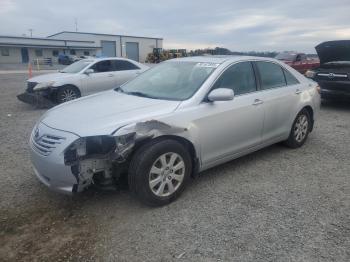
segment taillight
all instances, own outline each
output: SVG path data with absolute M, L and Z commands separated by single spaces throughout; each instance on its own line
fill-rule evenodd
M 319 85 L 318 84 L 315 88 L 318 93 L 321 94 L 321 89 Z

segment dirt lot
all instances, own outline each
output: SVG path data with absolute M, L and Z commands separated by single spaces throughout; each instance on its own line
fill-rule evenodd
M 0 74 L 0 187 L 0 261 L 87 261 L 91 260 L 114 261 L 350 261 L 350 103 L 328 103 L 323 105 L 320 117 L 313 132 L 304 147 L 293 151 L 278 144 L 205 172 L 197 179 L 192 182 L 178 201 L 162 208 L 147 208 L 132 198 L 127 190 L 104 192 L 92 190 L 73 198 L 50 192 L 35 177 L 30 165 L 27 141 L 33 125 L 45 111 L 35 109 L 16 100 L 15 95 L 24 89 L 25 74 Z

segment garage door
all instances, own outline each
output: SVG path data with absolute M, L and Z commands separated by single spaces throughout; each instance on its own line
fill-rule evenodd
M 115 57 L 116 55 L 116 42 L 114 41 L 101 41 L 102 52 L 102 56 L 109 57 Z
M 139 61 L 139 44 L 136 42 L 126 42 L 126 52 L 127 58 L 137 61 Z

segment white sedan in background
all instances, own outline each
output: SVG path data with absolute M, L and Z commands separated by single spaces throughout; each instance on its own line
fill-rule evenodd
M 128 81 L 149 68 L 149 67 L 135 61 L 123 58 L 97 58 L 93 59 L 83 59 L 68 66 L 62 70 L 56 73 L 46 74 L 34 77 L 27 80 L 27 87 L 25 92 L 16 97 L 23 102 L 40 106 L 47 106 L 57 103 L 61 103 L 75 99 L 84 96 L 98 92 L 111 89 L 119 86 Z

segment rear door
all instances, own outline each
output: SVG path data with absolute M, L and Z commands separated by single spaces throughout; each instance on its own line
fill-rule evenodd
M 113 72 L 112 60 L 103 60 L 96 63 L 89 68 L 94 70 L 94 72 L 88 75 L 84 75 L 82 81 L 83 90 L 82 90 L 84 94 L 82 95 L 86 95 L 102 91 L 111 89 L 115 87 L 116 87 L 115 74 L 115 72 Z
M 128 81 L 134 78 L 139 74 L 140 74 L 142 70 L 136 65 L 126 60 L 112 60 L 113 67 L 114 73 L 113 71 L 115 83 L 116 86 L 119 86 Z
M 264 111 L 259 102 L 256 81 L 252 64 L 251 62 L 241 62 L 228 67 L 215 83 L 212 89 L 219 88 L 228 88 L 233 89 L 235 94 L 234 99 L 230 101 L 210 102 L 203 102 L 199 107 L 200 117 L 194 121 L 196 126 L 198 127 L 201 147 L 201 157 L 204 165 L 211 165 L 217 162 L 228 160 L 234 155 L 257 145 L 261 143 L 261 139 L 264 115 Z
M 267 61 L 256 61 L 255 64 L 259 77 L 261 91 L 260 92 L 261 98 L 264 104 L 265 116 L 263 135 L 263 142 L 277 140 L 288 135 L 300 100 L 300 95 L 302 90 L 302 86 L 296 78 L 288 71 L 280 66 L 279 64 Z

